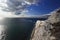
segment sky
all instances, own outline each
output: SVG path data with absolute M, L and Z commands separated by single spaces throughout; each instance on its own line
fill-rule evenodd
M 16 16 L 15 15 L 19 16 L 20 15 L 24 15 L 22 16 L 26 15 L 28 16 L 29 15 L 39 15 L 48 14 L 56 9 L 58 9 L 60 6 L 60 0 L 0 0 L 0 16 L 14 16 L 12 15 Z
M 37 7 L 36 5 L 32 5 L 27 8 L 28 10 L 29 8 L 29 12 L 27 14 L 37 15 L 46 14 L 50 13 L 50 12 L 55 10 L 56 9 L 60 7 L 60 0 L 39 0 L 39 4 L 38 2 Z

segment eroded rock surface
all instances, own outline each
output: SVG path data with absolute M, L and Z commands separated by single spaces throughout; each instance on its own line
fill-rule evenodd
M 43 21 L 38 21 L 37 20 L 36 25 L 32 32 L 33 36 L 30 37 L 32 37 L 31 40 L 60 40 L 60 8 L 56 10 L 52 12 L 51 11 L 51 16 L 46 20 L 42 22 Z M 42 23 L 42 24 L 39 23 L 43 22 Z

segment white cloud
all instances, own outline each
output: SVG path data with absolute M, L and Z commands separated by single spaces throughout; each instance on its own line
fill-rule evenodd
M 31 5 L 31 3 L 26 1 L 25 2 L 26 4 Z
M 36 4 L 38 0 L 25 0 L 25 3 L 29 4 L 27 5 Z
M 23 13 L 23 12 L 29 12 L 26 10 L 26 6 L 34 4 L 37 2 L 37 0 L 0 0 L 0 9 L 1 11 L 0 11 L 1 13 L 0 13 L 1 15 L 3 14 L 4 15 L 3 13 L 8 14 L 8 13 L 15 13 L 15 12 L 20 12 L 20 13 Z M 25 10 L 26 10 L 26 11 Z M 1 14 L 2 13 L 2 14 Z M 10 15 L 10 14 L 9 15 Z

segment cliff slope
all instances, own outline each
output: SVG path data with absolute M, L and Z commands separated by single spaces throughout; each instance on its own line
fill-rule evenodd
M 47 20 L 43 21 L 43 22 L 38 20 L 36 23 L 36 25 L 32 32 L 31 40 L 60 40 L 60 8 L 56 10 L 52 12 L 51 11 L 51 15 Z M 42 23 L 41 24 L 41 22 L 42 22 Z

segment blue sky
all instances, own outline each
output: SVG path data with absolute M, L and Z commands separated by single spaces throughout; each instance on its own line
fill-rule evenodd
M 24 16 L 27 15 L 28 16 L 28 15 L 42 15 L 42 14 L 47 14 L 55 10 L 55 9 L 58 9 L 60 7 L 60 0 L 0 0 L 0 15 L 2 15 L 5 16 L 8 15 L 9 16 L 10 15 L 10 16 L 13 16 L 13 15 L 19 15 L 19 16 L 21 15 Z M 38 1 L 39 1 L 39 2 Z M 38 2 L 38 3 L 37 2 Z
M 60 0 L 39 0 L 39 1 L 38 5 L 32 5 L 27 7 L 27 9 L 30 11 L 25 14 L 33 15 L 36 15 L 47 14 L 52 11 L 60 7 Z

